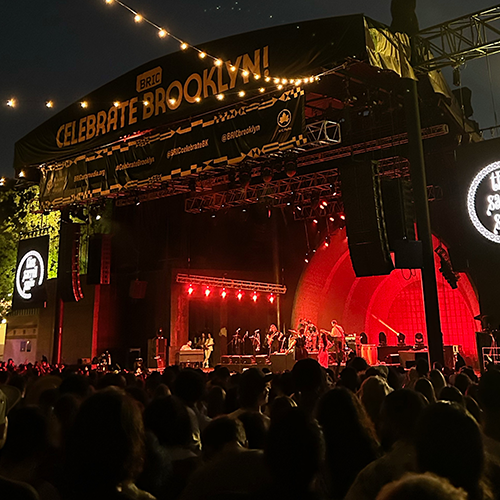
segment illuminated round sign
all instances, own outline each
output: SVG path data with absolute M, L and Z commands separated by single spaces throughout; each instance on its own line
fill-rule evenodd
M 473 180 L 469 188 L 467 199 L 467 205 L 469 216 L 473 224 L 479 233 L 491 241 L 496 243 L 500 243 L 500 162 L 494 162 L 481 170 Z
M 30 300 L 32 297 L 31 291 L 36 287 L 42 285 L 44 278 L 44 262 L 40 253 L 34 250 L 31 250 L 24 255 L 19 263 L 16 274 L 16 290 L 20 297 L 26 300 Z

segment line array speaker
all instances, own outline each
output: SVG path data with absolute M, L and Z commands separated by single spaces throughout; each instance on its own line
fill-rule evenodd
M 352 163 L 340 168 L 341 182 L 349 250 L 352 264 L 357 277 L 367 276 L 385 275 L 390 273 L 394 268 L 390 254 L 385 222 L 378 168 L 377 162 L 368 162 Z

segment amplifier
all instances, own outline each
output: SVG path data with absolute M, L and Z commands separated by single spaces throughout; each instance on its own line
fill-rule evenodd
M 293 353 L 285 354 L 287 353 L 276 353 L 271 355 L 270 354 L 271 366 L 271 371 L 274 373 L 290 370 L 293 368 L 295 362 Z
M 253 356 L 249 355 L 245 355 L 241 356 L 241 364 L 248 365 L 253 364 L 254 360 Z
M 269 364 L 268 363 L 268 356 L 264 355 L 257 355 L 256 357 L 255 355 L 256 364 L 260 366 Z
M 224 356 L 221 356 L 221 364 L 223 365 L 227 365 L 231 363 L 231 356 L 226 355 L 222 355 Z

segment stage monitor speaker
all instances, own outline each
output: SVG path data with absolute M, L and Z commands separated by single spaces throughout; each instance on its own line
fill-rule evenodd
M 89 239 L 88 254 L 87 284 L 94 285 L 108 285 L 110 281 L 111 253 L 111 236 L 99 234 L 93 236 Z
M 374 162 L 362 162 L 348 164 L 340 168 L 341 183 L 346 223 L 349 250 L 353 269 L 358 277 L 366 276 L 387 275 L 394 269 L 390 254 L 384 218 L 384 212 L 378 170 L 378 164 Z
M 58 291 L 63 302 L 77 302 L 83 298 L 83 294 L 81 289 L 79 269 L 80 231 L 80 225 L 75 223 L 61 222 L 59 247 L 58 270 Z
M 293 368 L 295 362 L 293 353 L 285 354 L 287 353 L 276 353 L 271 355 L 270 354 L 271 367 L 271 371 L 274 373 L 284 372 Z
M 227 355 L 223 355 L 222 357 L 221 355 L 221 365 L 227 365 L 231 364 L 231 357 Z

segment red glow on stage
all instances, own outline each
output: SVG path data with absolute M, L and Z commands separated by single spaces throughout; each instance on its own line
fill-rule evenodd
M 225 289 L 226 288 L 224 288 L 221 293 L 221 297 L 224 299 L 226 298 L 227 294 L 227 293 Z
M 405 334 L 407 345 L 414 346 L 416 332 L 423 332 L 424 342 L 428 346 L 427 339 L 421 273 L 417 270 L 395 270 L 389 275 L 357 278 L 352 268 L 344 229 L 331 234 L 329 247 L 322 245 L 322 251 L 306 257 L 310 262 L 304 269 L 295 299 L 292 323 L 296 324 L 300 318 L 307 318 L 321 328 L 327 328 L 332 319 L 337 319 L 347 333 L 357 333 L 366 332 L 369 344 L 378 344 L 378 332 L 383 331 L 387 334 L 388 345 L 397 345 L 397 337 L 392 329 Z M 481 327 L 474 317 L 479 314 L 479 303 L 473 287 L 466 273 L 461 273 L 457 290 L 452 289 L 439 271 L 437 275 L 438 291 L 444 345 L 456 345 L 461 346 L 466 362 L 472 364 L 477 360 L 477 352 L 475 342 L 475 332 Z M 434 249 L 439 245 L 439 241 L 434 238 Z M 435 255 L 436 263 L 439 269 L 439 257 Z M 391 327 L 387 328 L 382 322 Z
M 271 294 L 268 299 L 271 304 L 273 304 L 275 300 L 275 296 L 272 294 Z
M 194 293 L 194 289 L 191 284 L 188 289 L 188 291 L 187 289 L 189 295 L 192 295 L 193 291 Z
M 210 295 L 211 291 L 209 287 L 207 287 L 204 293 L 206 294 L 204 295 L 208 298 Z

